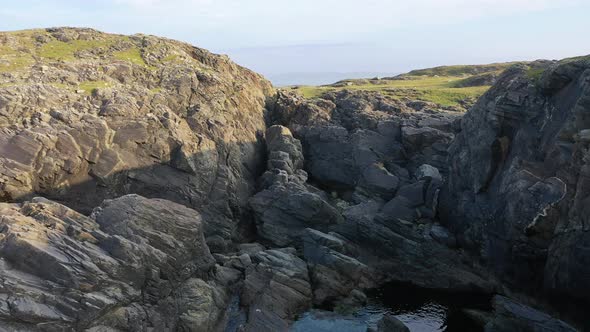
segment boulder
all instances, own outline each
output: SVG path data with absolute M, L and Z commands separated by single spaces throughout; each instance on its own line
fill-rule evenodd
M 305 259 L 309 266 L 312 285 L 313 285 L 313 294 L 314 304 L 319 305 L 333 304 L 336 301 L 346 299 L 351 293 L 357 289 L 368 289 L 375 286 L 374 274 L 368 266 L 358 261 L 353 254 L 347 251 L 346 246 L 346 240 L 342 239 L 336 233 L 327 234 L 311 229 L 306 229 L 303 235 L 303 254 Z
M 276 186 L 254 195 L 250 201 L 250 205 L 253 210 L 259 236 L 266 241 L 278 247 L 293 245 L 300 247 L 300 234 L 308 227 L 319 228 L 323 229 L 340 222 L 342 218 L 338 211 L 317 194 L 309 192 L 304 187 L 294 184 L 289 184 L 285 186 Z
M 485 326 L 485 332 L 500 331 L 554 331 L 573 332 L 578 330 L 559 319 L 554 318 L 547 314 L 503 296 L 497 295 L 492 300 L 494 310 L 493 317 Z
M 147 199 L 134 194 L 113 200 L 106 201 L 88 218 L 60 204 L 41 198 L 19 204 L 0 203 L 0 209 L 2 234 L 0 240 L 0 278 L 4 280 L 0 295 L 7 307 L 0 311 L 0 329 L 36 331 L 59 330 L 116 330 L 139 331 L 151 330 L 172 331 L 179 328 L 189 331 L 209 331 L 221 326 L 228 298 L 223 288 L 214 280 L 207 280 L 214 262 L 203 237 L 203 225 L 200 214 L 179 204 L 159 199 Z
M 416 170 L 415 175 L 415 176 L 417 180 L 421 180 L 428 177 L 442 182 L 443 180 L 442 176 L 437 168 L 427 164 L 423 164 Z
M 402 322 L 394 316 L 390 314 L 385 314 L 378 322 L 376 332 L 410 332 L 409 328 Z
M 248 320 L 244 331 L 277 331 L 286 330 L 291 322 L 296 316 L 310 308 L 312 296 L 312 292 L 306 263 L 296 256 L 296 250 L 291 248 L 261 251 L 252 257 L 254 264 L 247 269 L 241 298 L 242 304 L 248 306 Z

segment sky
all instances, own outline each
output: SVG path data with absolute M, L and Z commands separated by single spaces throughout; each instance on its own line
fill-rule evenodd
M 128 34 L 145 33 L 182 40 L 217 53 L 227 54 L 235 61 L 268 77 L 276 84 L 328 83 L 339 78 L 388 75 L 437 65 L 474 64 L 520 60 L 553 59 L 590 54 L 590 0 L 317 0 L 43 0 L 0 0 L 0 31 L 63 26 L 90 27 L 107 32 Z

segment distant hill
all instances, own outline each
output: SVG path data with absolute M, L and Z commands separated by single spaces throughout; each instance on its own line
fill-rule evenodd
M 509 62 L 479 65 L 466 65 L 444 66 L 414 70 L 407 73 L 389 77 L 357 78 L 351 78 L 338 81 L 329 85 L 315 86 L 310 85 L 289 87 L 289 89 L 297 90 L 304 96 L 310 98 L 317 97 L 327 92 L 344 89 L 355 90 L 378 91 L 387 96 L 399 99 L 408 99 L 433 102 L 443 107 L 456 108 L 463 111 L 470 107 L 474 102 L 494 84 L 498 77 L 506 68 L 517 64 L 520 62 Z
M 267 78 L 277 87 L 296 85 L 322 85 L 329 84 L 333 82 L 345 79 L 353 79 L 371 77 L 381 77 L 394 75 L 398 73 L 357 72 L 294 72 L 290 73 L 284 73 L 272 75 L 267 75 Z
M 511 66 L 522 62 L 509 62 L 505 63 L 498 63 L 478 65 L 463 65 L 441 66 L 423 69 L 413 70 L 405 74 L 398 75 L 398 77 L 411 76 L 449 76 L 476 75 L 484 73 L 497 72 L 502 71 Z

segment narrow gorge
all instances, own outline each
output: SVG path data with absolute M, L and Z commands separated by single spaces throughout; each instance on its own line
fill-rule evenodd
M 371 305 L 380 293 L 385 302 L 415 296 L 405 288 L 452 298 L 475 297 L 455 309 L 480 331 L 590 331 L 584 310 L 590 303 L 590 202 L 590 57 L 511 64 L 499 75 L 484 74 L 484 81 L 494 85 L 478 99 L 454 108 L 424 100 L 353 89 L 329 89 L 311 99 L 292 89 L 275 88 L 264 77 L 232 62 L 229 58 L 184 43 L 147 35 L 121 36 L 77 27 L 0 33 L 0 331 L 256 331 L 314 331 L 311 326 L 340 330 L 335 319 L 319 320 L 320 315 L 346 317 Z M 403 319 L 385 311 L 366 321 L 345 324 L 352 331 L 408 331 Z M 447 321 L 447 331 L 460 331 Z

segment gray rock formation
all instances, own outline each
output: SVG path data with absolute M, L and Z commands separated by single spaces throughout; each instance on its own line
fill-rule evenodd
M 376 332 L 410 332 L 409 328 L 394 316 L 386 313 L 378 323 Z
M 314 303 L 319 305 L 341 300 L 346 298 L 357 289 L 369 289 L 374 287 L 378 284 L 375 279 L 378 274 L 369 267 L 351 256 L 355 256 L 354 252 L 350 252 L 350 246 L 347 240 L 342 238 L 336 233 L 327 234 L 311 229 L 306 229 L 303 238 L 303 242 L 304 246 L 303 251 L 304 257 L 309 266 L 311 279 L 313 287 Z
M 590 65 L 586 59 L 572 59 L 558 63 L 538 62 L 510 69 L 461 121 L 462 114 L 422 101 L 395 98 L 368 91 L 336 91 L 311 100 L 280 90 L 276 92 L 266 80 L 222 57 L 182 43 L 151 36 L 117 36 L 86 29 L 61 28 L 0 34 L 1 62 L 18 57 L 8 72 L 0 68 L 0 202 L 0 330 L 34 331 L 285 331 L 301 313 L 315 306 L 350 307 L 367 303 L 364 291 L 396 280 L 434 290 L 510 294 L 511 283 L 533 279 L 530 287 L 584 300 L 590 299 L 588 257 L 588 145 L 590 141 Z M 497 295 L 493 313 L 483 313 L 488 329 L 569 330 L 569 326 L 543 313 Z M 408 330 L 389 315 L 378 325 L 381 330 Z M 502 284 L 477 261 L 480 257 L 510 283 Z
M 274 93 L 270 84 L 260 76 L 231 62 L 227 57 L 219 56 L 183 43 L 146 35 L 124 36 L 106 34 L 89 29 L 60 28 L 17 33 L 1 33 L 2 46 L 15 50 L 23 60 L 33 55 L 39 59 L 9 72 L 0 72 L 0 201 L 22 200 L 40 194 L 87 214 L 105 199 L 132 193 L 168 199 L 206 212 L 206 235 L 221 237 L 227 244 L 232 237 L 241 235 L 236 231 L 238 221 L 244 217 L 247 201 L 255 189 L 255 180 L 264 161 L 263 147 L 257 136 L 265 130 L 264 109 L 266 98 Z
M 493 299 L 493 306 L 494 310 L 492 318 L 486 323 L 484 328 L 486 332 L 531 331 L 538 331 L 573 332 L 577 329 L 560 320 L 554 318 L 547 314 L 505 297 L 497 295 Z
M 311 307 L 312 292 L 306 262 L 296 256 L 296 251 L 292 247 L 282 249 L 262 251 L 253 256 L 254 264 L 246 272 L 245 283 L 242 295 L 242 304 L 249 306 L 248 320 L 244 331 L 270 332 L 287 330 L 290 322 L 298 315 Z
M 205 331 L 214 329 L 218 324 L 222 325 L 228 296 L 223 287 L 207 276 L 214 264 L 203 236 L 203 226 L 200 213 L 169 201 L 130 195 L 103 203 L 90 217 L 86 217 L 60 204 L 39 197 L 21 204 L 0 203 L 2 235 L 0 240 L 1 288 L 0 328 L 8 330 L 47 331 L 112 330 L 141 331 L 149 330 L 170 331 L 181 329 L 188 331 Z
M 425 287 L 452 290 L 472 290 L 490 292 L 496 287 L 481 268 L 464 263 L 470 257 L 449 248 L 455 246 L 454 237 L 439 225 L 433 226 L 437 211 L 438 195 L 444 178 L 437 168 L 431 165 L 446 158 L 446 146 L 453 136 L 458 115 L 444 111 L 434 114 L 417 111 L 376 94 L 342 91 L 309 102 L 280 91 L 273 112 L 276 121 L 291 129 L 294 137 L 301 140 L 304 159 L 303 165 L 310 179 L 307 183 L 302 183 L 303 177 L 294 178 L 275 165 L 294 164 L 287 159 L 285 163 L 269 162 L 269 173 L 283 176 L 263 176 L 263 182 L 267 188 L 254 196 L 250 202 L 256 216 L 259 235 L 274 246 L 292 245 L 303 249 L 303 256 L 309 265 L 315 304 L 340 303 L 353 291 L 370 288 L 389 280 L 406 281 Z M 287 136 L 279 140 L 290 144 L 275 144 L 276 135 L 266 135 L 269 156 L 279 155 L 271 146 L 283 146 L 285 157 L 296 155 L 299 161 L 299 153 L 286 153 L 299 143 L 294 143 L 288 130 L 274 127 L 273 131 Z
M 332 206 L 321 196 L 314 192 L 310 191 L 310 187 L 306 185 L 307 173 L 301 169 L 303 163 L 303 159 L 300 142 L 294 138 L 288 128 L 280 126 L 271 126 L 266 133 L 266 140 L 269 157 L 268 166 L 269 170 L 264 173 L 261 179 L 264 190 L 253 196 L 250 201 L 257 227 L 258 236 L 278 247 L 282 247 L 294 245 L 301 247 L 300 235 L 306 227 L 325 228 L 329 225 L 338 223 L 342 218 L 336 209 Z
M 590 194 L 588 183 L 588 142 L 585 138 L 585 130 L 590 127 L 590 119 L 587 115 L 590 105 L 590 64 L 587 57 L 552 63 L 534 63 L 532 67 L 516 66 L 505 72 L 494 87 L 482 97 L 461 122 L 461 132 L 457 135 L 450 148 L 449 179 L 443 198 L 443 219 L 456 234 L 461 245 L 475 249 L 503 277 L 535 291 L 543 287 L 550 292 L 590 300 L 590 287 L 587 281 L 590 274 L 590 265 L 587 264 L 589 236 L 588 220 L 590 213 L 586 203 Z M 543 71 L 536 80 L 530 73 Z

